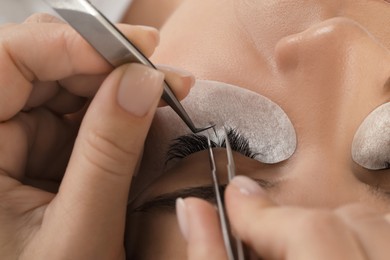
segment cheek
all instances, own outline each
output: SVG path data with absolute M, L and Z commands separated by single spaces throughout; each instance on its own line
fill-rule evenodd
M 126 252 L 130 259 L 147 260 L 163 260 L 167 259 L 178 260 L 186 259 L 186 242 L 182 237 L 178 226 L 175 214 L 171 213 L 150 212 L 151 213 L 145 213 L 129 214 L 127 219 L 126 238 Z

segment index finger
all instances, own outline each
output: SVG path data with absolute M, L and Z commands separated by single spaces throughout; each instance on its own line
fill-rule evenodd
M 111 71 L 112 67 L 72 28 L 68 24 L 50 23 L 26 23 L 0 29 L 0 104 L 0 121 L 7 120 L 12 117 L 23 108 L 32 90 L 32 82 L 37 81 L 51 81 L 60 80 L 71 76 L 80 74 L 89 75 L 102 74 Z M 158 36 L 155 30 L 145 27 L 126 25 L 120 25 L 119 27 L 126 37 L 127 37 L 147 55 L 150 55 L 154 50 L 158 42 Z

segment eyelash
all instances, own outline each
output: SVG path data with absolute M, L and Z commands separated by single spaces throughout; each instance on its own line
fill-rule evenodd
M 387 169 L 385 170 L 390 169 L 390 162 L 386 162 L 385 164 L 385 168 L 383 169 Z
M 172 160 L 177 159 L 182 159 L 194 153 L 208 149 L 208 142 L 207 137 L 203 135 L 193 134 L 187 134 L 189 135 L 184 135 L 177 138 L 171 144 L 167 154 L 166 164 Z M 255 152 L 250 148 L 248 139 L 237 131 L 237 129 L 230 129 L 226 132 L 231 145 L 232 150 L 240 153 L 249 158 L 254 159 L 260 154 Z M 226 144 L 224 139 L 219 139 L 217 142 L 211 141 L 212 148 L 226 148 Z

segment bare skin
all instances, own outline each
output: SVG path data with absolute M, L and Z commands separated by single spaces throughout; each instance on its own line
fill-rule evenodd
M 159 29 L 164 25 L 166 21 L 175 10 L 179 7 L 183 0 L 162 0 L 158 1 L 150 0 L 134 0 L 131 5 L 131 6 L 125 14 L 122 20 L 123 24 L 124 23 L 139 25 L 144 25 L 153 27 Z
M 185 96 L 193 82 L 190 74 L 183 75 L 172 68 L 165 70 L 167 74 L 135 64 L 125 65 L 114 70 L 71 28 L 51 16 L 37 15 L 28 19 L 24 24 L 0 27 L 0 46 L 1 66 L 0 85 L 1 99 L 0 118 L 1 146 L 0 173 L 0 245 L 2 257 L 6 259 L 125 259 L 125 250 L 123 244 L 128 194 L 130 185 L 139 160 L 146 135 L 162 93 L 162 83 L 165 76 L 170 81 L 178 96 Z M 148 56 L 152 54 L 158 42 L 158 32 L 151 28 L 122 25 L 121 30 Z
M 250 89 L 269 97 L 283 107 L 295 126 L 299 143 L 296 153 L 286 162 L 268 167 L 269 172 L 277 172 L 275 177 L 246 158 L 236 156 L 242 173 L 253 178 L 266 178 L 270 181 L 280 181 L 280 188 L 261 190 L 247 179 L 236 179 L 228 188 L 226 194 L 228 210 L 234 229 L 254 251 L 266 258 L 289 259 L 384 259 L 388 256 L 389 226 L 386 216 L 389 212 L 385 177 L 377 188 L 378 174 L 354 167 L 350 157 L 350 148 L 354 132 L 367 115 L 376 107 L 390 100 L 388 91 L 390 34 L 382 24 L 389 24 L 389 10 L 387 1 L 361 1 L 270 2 L 266 5 L 239 7 L 217 1 L 186 1 L 164 27 L 161 46 L 153 58 L 155 62 L 182 66 L 195 72 L 198 77 L 226 82 Z M 85 101 L 72 103 L 71 107 L 63 106 L 48 93 L 49 99 L 35 100 L 30 97 L 31 90 L 38 86 L 32 79 L 46 81 L 59 80 L 67 91 L 74 91 L 71 100 L 78 101 L 82 97 L 94 95 L 103 80 L 96 75 L 110 73 L 110 68 L 85 48 L 85 44 L 70 34 L 75 52 L 68 55 L 78 61 L 75 65 L 65 58 L 65 72 L 53 71 L 63 60 L 54 55 L 48 55 L 43 68 L 32 62 L 35 52 L 46 54 L 52 45 L 37 44 L 34 53 L 25 47 L 26 42 L 31 49 L 31 35 L 25 32 L 20 38 L 9 37 L 9 31 L 2 36 L 5 41 L 4 57 L 17 52 L 11 61 L 1 63 L 5 69 L 17 68 L 16 73 L 23 77 L 11 77 L 12 73 L 4 73 L 3 100 L 0 104 L 4 104 L 2 121 L 5 152 L 10 158 L 1 163 L 4 174 L 2 188 L 3 227 L 10 228 L 1 233 L 6 256 L 10 258 L 60 258 L 64 257 L 88 259 L 124 257 L 123 238 L 127 194 L 147 130 L 158 102 L 157 98 L 145 117 L 136 117 L 123 111 L 124 107 L 114 102 L 120 80 L 126 71 L 130 76 L 135 67 L 117 69 L 104 83 L 87 113 L 71 161 L 66 166 L 72 146 L 68 148 L 65 158 L 60 157 L 60 170 L 50 178 L 60 178 L 67 168 L 64 181 L 57 195 L 22 185 L 20 180 L 29 175 L 30 165 L 42 153 L 27 153 L 31 142 L 43 148 L 39 140 L 47 140 L 48 119 L 41 124 L 39 111 L 57 120 L 58 114 L 79 111 Z M 161 241 L 146 231 L 138 239 L 145 242 L 136 254 L 146 259 L 161 256 L 196 259 L 225 259 L 221 238 L 216 231 L 217 219 L 212 205 L 197 199 L 186 199 L 178 214 L 182 220 L 182 232 L 189 243 L 186 250 L 173 214 L 154 216 L 145 226 L 145 230 L 161 235 Z M 203 185 L 205 180 L 183 178 L 183 173 L 187 176 L 198 177 L 191 170 L 206 171 L 206 153 L 200 152 L 187 158 L 151 186 L 144 199 L 190 185 Z M 123 155 L 113 146 L 100 146 L 96 149 L 83 148 L 89 134 L 97 130 L 112 143 L 132 149 Z M 42 128 L 39 136 L 46 137 L 37 140 L 18 121 L 25 114 L 23 110 L 31 112 L 26 118 Z M 95 82 L 91 91 L 80 93 L 74 82 L 80 82 L 79 73 L 95 75 L 86 79 Z M 50 40 L 61 39 L 62 25 L 55 25 Z M 60 119 L 58 135 L 62 138 L 75 139 L 75 130 L 68 136 L 61 135 L 65 123 Z M 117 154 L 115 164 L 110 160 L 84 160 L 88 158 L 102 158 L 111 153 Z M 90 71 L 77 70 L 80 61 L 92 62 Z M 53 161 L 52 151 L 45 150 L 42 165 Z M 26 87 L 25 91 L 12 91 L 8 83 Z M 47 172 L 43 171 L 34 176 L 47 178 Z M 250 20 L 263 12 L 262 19 Z M 75 121 L 72 129 L 78 129 L 79 121 Z M 200 14 L 206 19 L 195 23 Z M 55 146 L 63 139 L 53 138 Z M 58 47 L 53 53 L 64 53 Z M 78 55 L 80 50 L 89 57 Z M 158 227 L 166 227 L 166 234 Z M 135 231 L 127 235 L 138 235 Z M 257 20 L 266 24 L 256 24 Z
M 390 24 L 390 4 L 386 1 L 246 1 L 189 1 L 182 4 L 165 25 L 161 35 L 161 43 L 152 58 L 156 62 L 164 62 L 191 70 L 197 78 L 220 81 L 249 89 L 270 98 L 284 109 L 294 125 L 298 140 L 298 146 L 294 155 L 285 162 L 265 168 L 244 158 L 236 163 L 240 173 L 252 178 L 278 182 L 276 186 L 241 196 L 240 180 L 227 188 L 226 201 L 234 229 L 262 257 L 273 259 L 386 259 L 390 253 L 386 244 L 390 239 L 387 215 L 390 211 L 388 193 L 388 170 L 372 171 L 360 167 L 351 159 L 351 146 L 356 131 L 365 118 L 376 108 L 390 100 L 389 84 L 390 70 L 390 29 L 382 24 Z M 188 242 L 188 249 L 184 249 L 185 241 L 178 239 L 170 245 L 160 246 L 158 238 L 149 244 L 141 244 L 146 259 L 150 259 L 163 249 L 174 253 L 168 255 L 181 259 L 197 251 L 203 253 L 191 259 L 202 259 L 205 255 L 214 259 L 223 259 L 221 241 L 216 238 L 214 244 L 207 239 L 207 243 L 198 238 L 211 235 L 212 226 L 203 221 L 203 227 L 192 224 L 206 216 L 213 224 L 217 218 L 212 207 L 197 199 L 186 199 L 179 215 L 186 220 L 186 227 L 182 227 Z M 147 172 L 143 173 L 151 179 L 159 178 L 144 194 L 140 200 L 146 201 L 154 196 L 184 188 L 209 184 L 207 153 L 199 152 L 204 158 L 195 154 L 184 159 L 178 167 L 163 174 Z M 152 213 L 155 226 L 165 226 L 169 221 L 166 216 L 162 219 Z M 170 231 L 178 230 L 177 224 L 172 224 Z M 143 241 L 148 241 L 148 234 L 143 234 Z M 202 212 L 202 216 L 196 214 L 196 208 Z M 162 232 L 161 238 L 168 236 Z

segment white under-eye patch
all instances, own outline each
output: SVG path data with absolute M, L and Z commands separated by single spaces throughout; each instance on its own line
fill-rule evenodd
M 216 130 L 225 126 L 236 129 L 241 133 L 249 140 L 249 144 L 253 151 L 259 154 L 256 158 L 259 161 L 270 164 L 278 163 L 287 159 L 293 154 L 297 146 L 296 134 L 292 124 L 285 112 L 275 103 L 267 98 L 256 93 L 242 88 L 224 83 L 211 81 L 202 81 L 198 80 L 195 85 L 190 94 L 182 103 L 196 126 L 201 127 L 207 125 L 211 122 L 216 124 Z M 159 108 L 153 123 L 145 148 L 144 157 L 152 157 L 154 162 L 146 158 L 149 170 L 158 170 L 159 167 L 164 168 L 162 163 L 166 158 L 162 157 L 168 150 L 171 140 L 185 134 L 189 134 L 190 130 L 173 111 L 170 107 Z
M 371 112 L 361 125 L 355 135 L 352 146 L 352 157 L 355 162 L 366 169 L 373 170 L 378 170 L 387 168 L 389 166 L 390 158 L 390 103 L 387 103 L 375 109 L 372 113 Z

